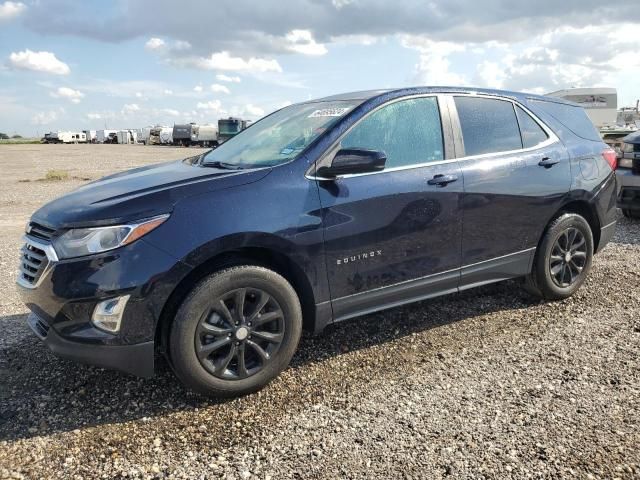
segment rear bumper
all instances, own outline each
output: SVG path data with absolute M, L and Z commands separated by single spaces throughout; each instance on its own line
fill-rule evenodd
M 62 337 L 41 318 L 35 313 L 30 313 L 27 318 L 27 322 L 33 331 L 54 354 L 59 357 L 91 365 L 118 370 L 138 376 L 147 378 L 154 375 L 154 342 L 150 341 L 138 344 L 124 345 L 102 345 L 68 340 Z

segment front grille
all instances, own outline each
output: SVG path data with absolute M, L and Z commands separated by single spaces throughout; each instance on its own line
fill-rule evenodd
M 636 156 L 636 158 L 632 159 L 632 172 L 637 175 L 640 174 L 640 156 Z
M 55 230 L 45 226 L 39 224 L 34 222 L 30 222 L 27 233 L 32 236 L 37 238 L 49 241 L 55 232 Z
M 27 240 L 21 251 L 21 260 L 19 274 L 21 280 L 30 285 L 36 285 L 41 276 L 48 265 L 49 261 L 45 251 Z

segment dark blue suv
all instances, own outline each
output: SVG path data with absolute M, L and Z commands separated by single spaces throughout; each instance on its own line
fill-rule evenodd
M 587 278 L 594 253 L 603 248 L 613 235 L 616 218 L 615 153 L 604 144 L 580 107 L 557 99 L 518 93 L 452 88 L 409 88 L 345 94 L 289 106 L 269 115 L 214 150 L 193 158 L 140 168 L 100 179 L 44 206 L 33 215 L 26 231 L 18 282 L 24 301 L 33 313 L 27 319 L 35 333 L 59 356 L 141 375 L 152 376 L 156 351 L 164 353 L 181 381 L 201 393 L 220 396 L 240 395 L 261 388 L 287 366 L 295 351 L 303 328 L 318 332 L 328 324 L 379 310 L 520 276 L 527 291 L 546 299 L 563 299 L 573 294 Z

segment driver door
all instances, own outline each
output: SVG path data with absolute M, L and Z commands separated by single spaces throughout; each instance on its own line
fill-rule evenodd
M 338 145 L 318 165 L 331 161 L 333 155 L 339 148 L 360 148 L 381 151 L 387 155 L 385 170 L 373 173 L 345 175 L 331 180 L 318 180 L 323 217 L 326 257 L 334 318 L 338 320 L 442 293 L 457 291 L 461 261 L 462 214 L 460 209 L 463 190 L 462 175 L 457 161 L 446 157 L 440 107 L 436 95 L 397 100 L 379 107 L 367 115 L 345 134 Z M 439 184 L 437 179 L 445 175 L 449 181 Z

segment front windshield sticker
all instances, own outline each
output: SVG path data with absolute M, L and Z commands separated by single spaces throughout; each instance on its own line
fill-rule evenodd
M 308 118 L 327 117 L 339 117 L 345 114 L 351 107 L 342 107 L 340 108 L 329 108 L 316 110 L 309 115 Z

